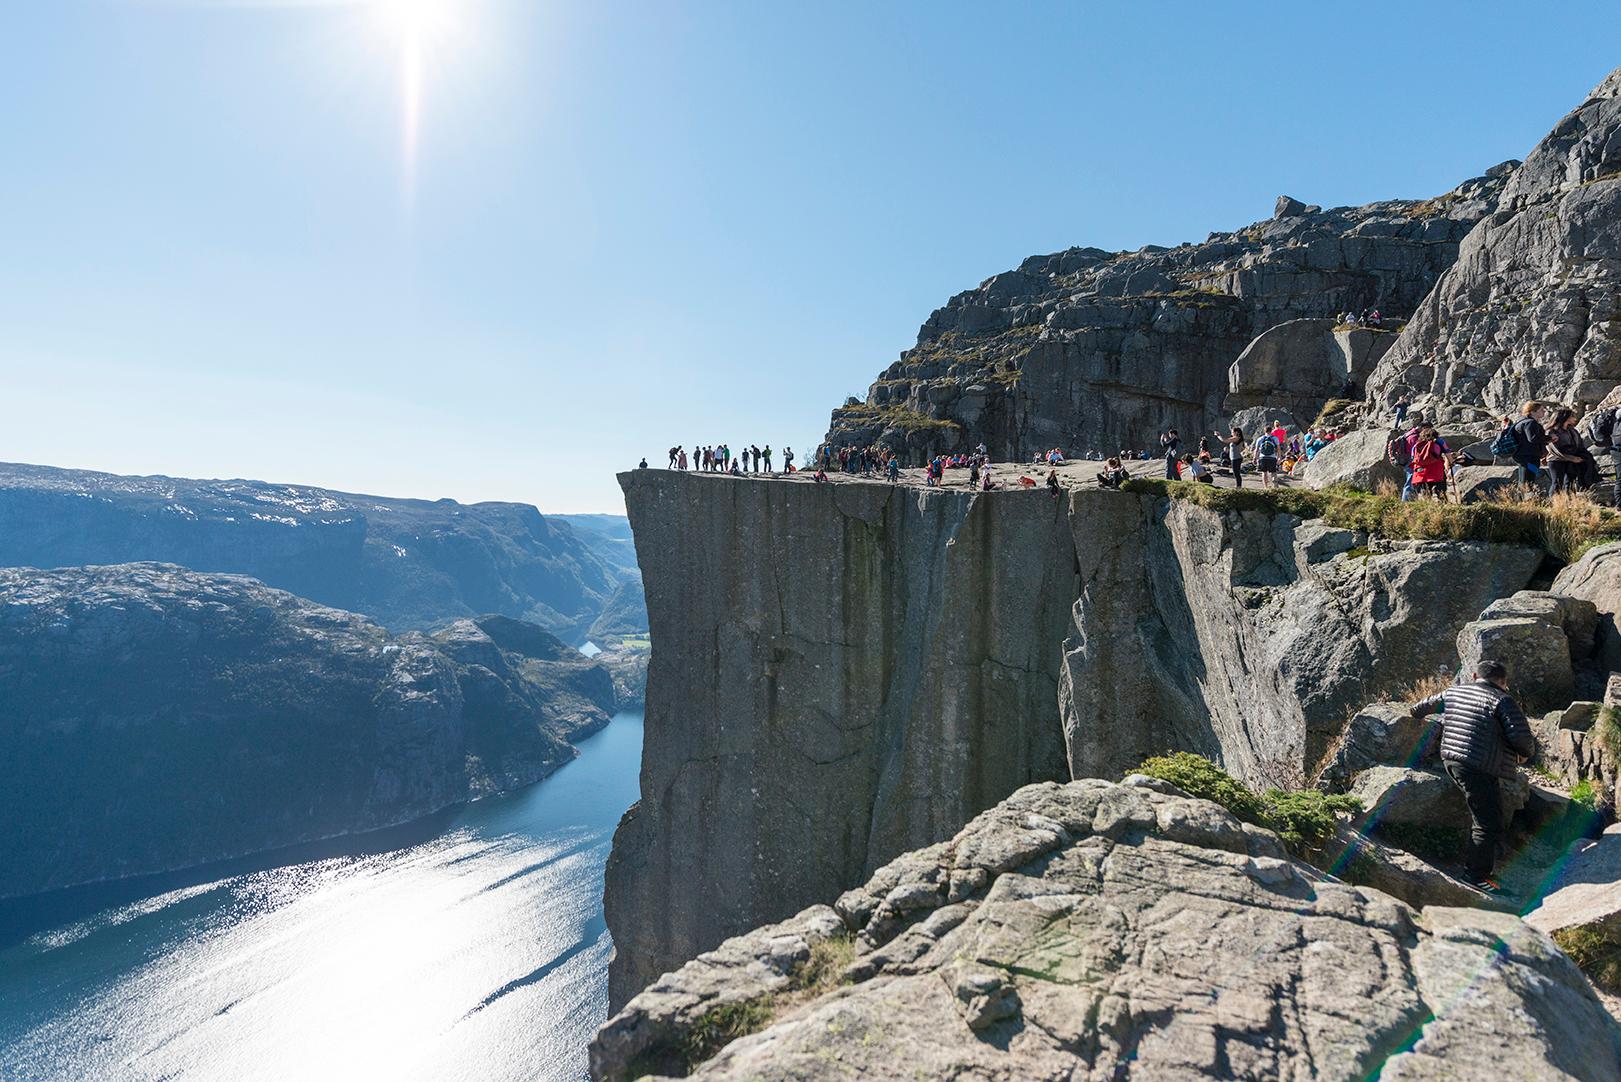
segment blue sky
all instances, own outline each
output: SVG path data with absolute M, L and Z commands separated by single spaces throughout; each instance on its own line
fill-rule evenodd
M 693 441 L 813 446 L 833 405 L 858 392 L 908 344 L 932 307 L 1028 255 L 1083 243 L 1118 249 L 1196 239 L 1268 216 L 1279 192 L 1326 205 L 1435 194 L 1531 146 L 1621 59 L 1621 9 L 1612 4 L 1361 4 L 1340 14 L 1303 4 L 614 3 L 565 0 L 443 0 L 449 23 L 425 35 L 415 157 L 406 153 L 403 33 L 377 3 L 251 0 L 19 0 L 0 11 L 0 387 L 6 404 L 0 458 L 129 472 L 252 477 L 408 496 L 524 500 L 558 512 L 619 510 L 614 472 Z

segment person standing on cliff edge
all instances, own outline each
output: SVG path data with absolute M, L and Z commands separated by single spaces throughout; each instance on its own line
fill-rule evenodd
M 1440 726 L 1426 738 L 1422 758 L 1438 743 L 1443 769 L 1462 793 L 1472 822 L 1464 857 L 1467 878 L 1480 891 L 1499 894 L 1501 887 L 1491 878 L 1499 844 L 1504 832 L 1500 779 L 1512 776 L 1515 764 L 1527 762 L 1537 751 L 1536 741 L 1522 711 L 1508 691 L 1507 669 L 1495 660 L 1482 660 L 1477 664 L 1473 683 L 1457 685 L 1414 705 L 1409 712 L 1415 719 L 1441 712 Z
M 1167 480 L 1175 480 L 1179 478 L 1179 472 L 1177 464 L 1180 452 L 1181 443 L 1179 434 L 1175 428 L 1171 428 L 1160 437 L 1161 451 L 1165 461 L 1165 475 Z

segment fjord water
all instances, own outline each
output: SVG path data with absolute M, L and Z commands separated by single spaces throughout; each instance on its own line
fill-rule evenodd
M 534 787 L 467 806 L 432 822 L 292 856 L 296 862 L 162 884 L 133 899 L 125 886 L 9 910 L 0 942 L 0 1077 L 7 1080 L 156 1079 L 578 1079 L 585 1075 L 585 1045 L 606 1014 L 609 941 L 601 910 L 602 873 L 617 819 L 636 798 L 642 731 L 640 714 L 620 714 L 604 731 L 581 744 L 579 758 Z

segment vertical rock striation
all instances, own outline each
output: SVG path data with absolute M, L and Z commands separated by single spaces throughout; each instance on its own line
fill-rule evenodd
M 728 480 L 641 471 L 621 475 L 645 581 L 654 648 L 649 675 L 641 801 L 620 826 L 608 872 L 607 907 L 618 950 L 611 977 L 616 1003 L 702 947 L 850 886 L 883 860 L 943 836 L 1020 785 L 1067 774 L 1058 706 L 1059 642 L 1075 595 L 1075 562 L 1064 514 L 1044 493 L 1010 493 L 991 504 L 970 494 L 862 484 L 810 485 Z
M 621 476 L 645 581 L 655 646 L 649 676 L 641 801 L 619 826 L 605 897 L 617 951 L 610 978 L 614 1004 L 703 949 L 846 889 L 896 854 L 940 840 L 1026 782 L 1119 774 L 1165 749 L 1200 750 L 1252 781 L 1295 781 L 1326 757 L 1346 718 L 1381 687 L 1393 688 L 1452 662 L 1455 632 L 1493 599 L 1523 587 L 1541 562 L 1539 550 L 1482 544 L 1383 543 L 1278 513 L 1219 513 L 1146 494 L 1070 491 L 1055 503 L 1045 492 L 930 490 L 863 482 L 826 484 L 635 471 Z

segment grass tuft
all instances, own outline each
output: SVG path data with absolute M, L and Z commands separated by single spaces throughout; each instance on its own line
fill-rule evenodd
M 1183 500 L 1214 511 L 1286 513 L 1389 539 L 1479 541 L 1538 546 L 1556 559 L 1568 564 L 1594 545 L 1621 540 L 1621 516 L 1578 496 L 1559 495 L 1548 501 L 1505 500 L 1455 504 L 1429 500 L 1401 501 L 1395 494 L 1375 494 L 1340 486 L 1319 490 L 1297 489 L 1228 489 L 1182 481 L 1141 478 L 1127 482 L 1124 489 Z
M 1597 987 L 1613 994 L 1621 994 L 1621 943 L 1594 926 L 1589 925 L 1573 928 L 1560 929 L 1551 934 L 1556 943 Z
M 1275 831 L 1290 850 L 1298 855 L 1320 852 L 1334 836 L 1339 814 L 1355 814 L 1361 805 L 1354 797 L 1328 794 L 1314 789 L 1290 790 L 1272 788 L 1258 794 L 1205 757 L 1184 751 L 1148 759 L 1134 771 L 1172 783 L 1192 796 L 1217 802 L 1243 821 Z

